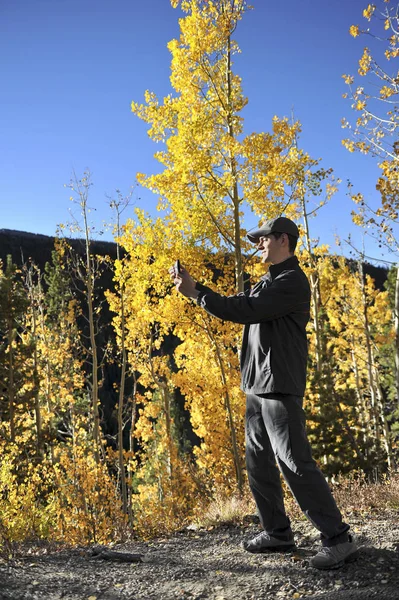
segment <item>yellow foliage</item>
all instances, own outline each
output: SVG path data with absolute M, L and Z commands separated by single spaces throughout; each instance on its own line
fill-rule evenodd
M 359 61 L 359 67 L 358 72 L 361 76 L 365 76 L 370 70 L 371 66 L 372 58 L 370 54 L 368 47 L 364 48 L 363 54 L 360 60 Z
M 355 105 L 354 108 L 359 111 L 363 110 L 366 106 L 366 102 L 363 100 L 358 100 Z
M 363 17 L 370 21 L 372 16 L 374 13 L 376 9 L 376 6 L 372 4 L 369 4 L 367 8 L 363 11 Z
M 149 476 L 148 465 L 144 464 L 137 472 L 136 476 L 139 481 L 142 476 L 144 481 L 138 484 L 133 499 L 133 508 L 135 516 L 135 530 L 145 539 L 174 531 L 189 523 L 197 500 L 194 484 L 187 468 L 182 461 L 173 460 L 173 471 L 168 470 L 167 465 L 158 459 L 152 462 L 153 477 L 146 481 Z
M 385 99 L 386 99 L 398 93 L 397 92 L 394 88 L 384 85 L 380 90 L 380 96 Z
M 344 139 L 343 141 L 342 139 L 342 143 L 350 152 L 354 152 L 355 148 L 355 144 L 353 140 L 349 139 Z
M 356 204 L 360 204 L 364 199 L 362 194 L 361 193 L 357 193 L 357 194 L 351 196 L 352 202 L 353 200 Z
M 52 467 L 46 462 L 39 465 L 29 464 L 24 475 L 20 476 L 21 452 L 17 445 L 7 444 L 0 442 L 0 449 L 2 457 L 0 467 L 0 551 L 4 545 L 9 547 L 14 542 L 24 541 L 28 539 L 47 538 L 51 533 L 55 517 L 54 508 L 51 503 L 46 504 L 45 498 L 52 483 Z
M 92 451 L 87 449 L 82 444 L 71 447 L 58 448 L 55 457 L 54 475 L 55 491 L 51 496 L 50 505 L 55 516 L 52 534 L 53 539 L 73 544 L 87 544 L 96 543 L 105 544 L 123 538 L 127 525 L 126 516 L 122 512 L 120 499 L 115 483 L 111 479 L 104 464 L 97 464 Z
M 359 26 L 355 25 L 352 25 L 349 30 L 350 35 L 355 38 L 359 36 L 360 35 Z
M 399 48 L 392 48 L 394 49 L 389 49 L 385 51 L 385 55 L 388 60 L 389 60 L 392 58 L 397 58 L 399 55 Z
M 48 458 L 36 464 L 32 463 L 23 466 L 23 457 L 19 445 L 1 443 L 2 462 L 0 468 L 0 548 L 5 545 L 9 547 L 12 542 L 42 539 L 56 540 L 71 544 L 108 543 L 116 539 L 122 539 L 126 532 L 126 516 L 122 514 L 120 500 L 116 485 L 111 479 L 105 466 L 96 464 L 92 450 L 87 447 L 84 441 L 87 437 L 85 431 L 77 427 L 77 445 L 58 446 L 51 462 Z
M 345 119 L 344 127 L 351 129 L 354 140 L 343 140 L 343 144 L 351 152 L 357 150 L 365 154 L 370 152 L 384 159 L 388 158 L 395 163 L 392 150 L 397 147 L 397 133 L 399 122 L 397 107 L 395 100 L 397 93 L 397 73 L 390 71 L 381 59 L 372 56 L 370 50 L 366 46 L 359 61 L 358 72 L 360 76 L 370 75 L 371 79 L 368 93 L 363 87 L 358 87 L 355 92 L 351 89 L 346 96 L 352 99 L 352 109 L 361 112 L 361 116 L 357 118 L 353 129 Z M 379 12 L 383 20 L 383 26 L 385 31 L 391 30 L 392 35 L 386 37 L 378 31 L 374 32 L 372 28 L 362 31 L 356 26 L 351 27 L 350 34 L 356 37 L 360 34 L 367 34 L 385 44 L 384 54 L 386 59 L 390 60 L 399 56 L 399 37 L 398 33 L 399 17 L 396 5 Z M 382 205 L 390 202 L 397 204 L 395 191 L 396 181 L 383 177 L 378 181 L 378 188 L 382 193 Z M 369 4 L 363 12 L 363 17 L 370 21 L 375 14 L 377 9 L 375 4 Z M 344 80 L 350 85 L 354 83 L 352 79 L 345 75 Z M 384 115 L 381 109 L 385 101 L 387 108 Z M 385 216 L 392 218 L 392 213 L 389 209 Z M 393 241 L 388 235 L 387 239 L 389 246 Z M 373 22 L 377 28 L 377 18 Z M 391 178 L 394 168 L 390 173 Z
M 362 213 L 357 213 L 353 211 L 352 212 L 352 219 L 355 224 L 361 227 L 365 226 L 365 221 L 364 217 Z
M 344 75 L 342 76 L 346 84 L 349 85 L 353 84 L 354 80 L 354 77 L 349 75 Z

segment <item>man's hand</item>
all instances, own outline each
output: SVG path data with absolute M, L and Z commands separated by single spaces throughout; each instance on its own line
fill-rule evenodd
M 177 273 L 174 266 L 169 269 L 169 273 L 175 285 L 177 290 L 183 295 L 189 298 L 195 299 L 199 296 L 199 291 L 195 289 L 196 283 L 185 269 L 181 267 L 180 273 Z

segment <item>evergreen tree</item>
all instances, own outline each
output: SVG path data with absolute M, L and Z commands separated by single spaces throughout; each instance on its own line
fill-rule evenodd
M 27 405 L 32 395 L 32 389 L 29 385 L 29 380 L 31 376 L 29 360 L 32 354 L 32 349 L 29 338 L 26 337 L 26 314 L 29 303 L 22 281 L 20 272 L 12 261 L 11 256 L 7 256 L 5 268 L 0 275 L 0 357 L 1 409 L 2 431 L 3 435 L 12 442 L 16 441 L 17 434 L 30 425 L 21 418 L 23 408 Z

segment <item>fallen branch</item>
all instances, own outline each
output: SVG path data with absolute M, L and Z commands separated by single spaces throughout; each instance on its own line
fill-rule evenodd
M 119 552 L 110 550 L 106 547 L 102 546 L 96 546 L 91 549 L 91 554 L 94 558 L 98 558 L 108 560 L 115 560 L 123 562 L 127 562 L 131 563 L 136 562 L 144 562 L 143 555 L 123 552 Z

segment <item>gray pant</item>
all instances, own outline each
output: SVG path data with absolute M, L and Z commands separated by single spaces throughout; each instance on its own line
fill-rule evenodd
M 246 420 L 246 459 L 249 484 L 257 506 L 262 526 L 267 533 L 281 539 L 292 539 L 292 533 L 289 520 L 285 511 L 279 469 L 304 514 L 320 532 L 323 545 L 330 546 L 347 541 L 349 526 L 343 521 L 327 482 L 312 457 L 310 445 L 305 431 L 305 416 L 302 406 L 302 397 L 277 394 L 264 396 L 247 395 Z

